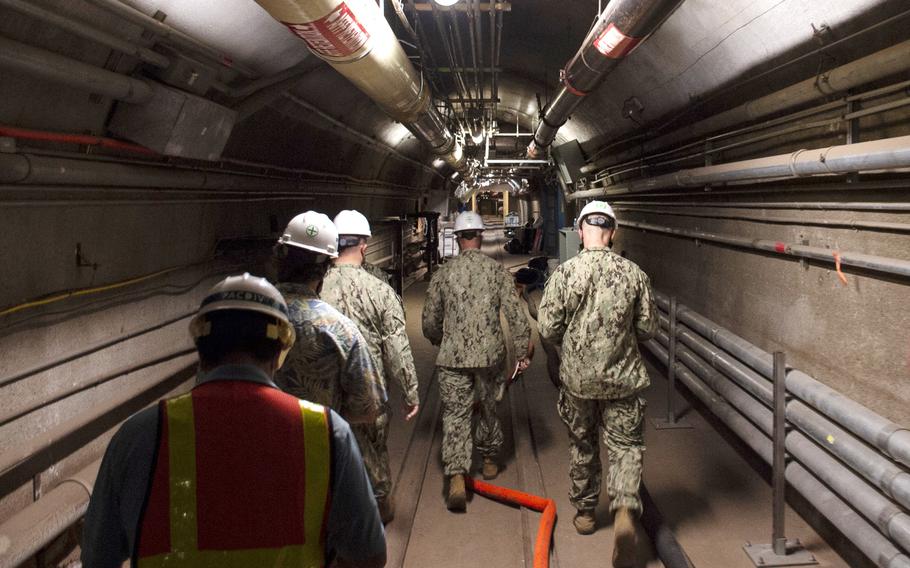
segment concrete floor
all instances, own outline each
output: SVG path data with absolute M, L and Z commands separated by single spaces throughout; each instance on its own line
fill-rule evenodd
M 393 420 L 389 446 L 395 480 L 396 519 L 388 525 L 389 567 L 531 566 L 534 541 L 540 514 L 473 496 L 464 515 L 449 513 L 444 506 L 442 465 L 440 459 L 441 425 L 438 389 L 432 377 L 436 350 L 421 336 L 420 319 L 426 283 L 418 282 L 404 293 L 409 333 L 419 375 L 422 408 L 417 418 L 406 424 L 399 409 Z M 666 384 L 656 369 L 652 368 L 653 386 L 644 394 L 649 401 L 644 480 L 660 511 L 697 568 L 748 568 L 752 565 L 741 548 L 746 541 L 770 542 L 771 491 L 763 477 L 695 410 L 684 416 L 694 428 L 685 430 L 655 430 L 651 419 L 664 414 Z M 574 511 L 568 501 L 568 452 L 566 432 L 556 413 L 557 392 L 547 377 L 541 349 L 523 379 L 512 387 L 499 408 L 506 436 L 503 458 L 505 469 L 494 483 L 553 498 L 559 507 L 550 566 L 574 567 L 609 566 L 612 553 L 612 536 L 606 498 L 597 509 L 597 532 L 591 536 L 578 536 L 571 522 Z M 848 566 L 794 511 L 787 509 L 787 536 L 801 539 L 826 568 Z M 486 251 L 511 267 L 527 259 L 501 254 L 500 240 L 495 238 Z M 662 567 L 645 542 L 643 567 Z M 401 394 L 393 385 L 392 400 L 400 408 Z

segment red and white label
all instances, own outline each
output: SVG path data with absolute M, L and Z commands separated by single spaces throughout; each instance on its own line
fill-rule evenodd
M 594 41 L 594 47 L 604 56 L 615 59 L 620 59 L 626 55 L 640 43 L 641 38 L 634 38 L 625 35 L 611 22 L 601 35 Z
M 285 22 L 286 26 L 296 35 L 305 41 L 310 49 L 317 55 L 332 58 L 342 58 L 351 56 L 363 47 L 371 37 L 366 30 L 358 21 L 346 3 L 341 2 L 332 12 L 316 21 L 305 23 L 293 24 Z

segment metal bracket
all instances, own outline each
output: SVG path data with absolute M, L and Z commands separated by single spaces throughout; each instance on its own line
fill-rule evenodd
M 756 567 L 766 567 L 815 565 L 819 563 L 813 554 L 803 548 L 801 542 L 797 540 L 784 540 L 782 545 L 784 549 L 782 554 L 778 554 L 775 550 L 775 545 L 769 544 L 752 544 L 747 542 L 742 548 Z M 777 548 L 782 547 L 779 543 Z

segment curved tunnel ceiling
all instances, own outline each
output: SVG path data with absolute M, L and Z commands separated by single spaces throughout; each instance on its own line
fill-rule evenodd
M 880 21 L 898 11 L 900 3 L 883 0 L 857 0 L 824 3 L 811 0 L 686 0 L 650 39 L 628 57 L 584 103 L 559 132 L 556 144 L 577 139 L 588 150 L 640 127 L 621 115 L 624 102 L 634 96 L 644 109 L 638 121 L 651 124 L 760 69 L 804 53 Z M 301 64 L 313 67 L 289 91 L 347 125 L 429 165 L 433 155 L 330 68 L 309 55 L 304 44 L 266 14 L 256 3 L 245 0 L 209 0 L 191 3 L 175 0 L 132 0 L 133 4 L 147 13 L 166 11 L 170 24 L 226 52 L 231 57 L 266 75 Z M 556 3 L 545 0 L 516 1 L 504 16 L 498 118 L 503 127 L 514 128 L 516 117 L 523 132 L 534 128 L 538 119 L 538 95 L 544 104 L 557 91 L 559 69 L 572 57 L 596 15 L 599 2 Z M 258 154 L 250 145 L 265 144 L 276 161 L 283 164 L 313 163 L 297 150 L 304 146 L 277 140 L 269 143 L 268 136 L 287 136 L 288 124 L 316 128 L 306 134 L 311 137 L 318 133 L 337 136 L 342 147 L 331 156 L 316 151 L 316 159 L 355 169 L 360 176 L 382 175 L 390 161 L 379 151 L 356 152 L 357 142 L 331 130 L 281 95 L 238 127 L 229 149 L 231 154 Z M 858 57 L 877 48 L 871 36 L 811 59 L 799 70 L 812 69 Z M 781 86 L 793 80 L 784 73 L 752 86 L 750 92 Z M 701 108 L 701 115 L 717 111 L 724 101 Z M 292 140 L 303 140 L 304 134 L 291 135 Z M 387 18 L 396 19 L 387 5 Z

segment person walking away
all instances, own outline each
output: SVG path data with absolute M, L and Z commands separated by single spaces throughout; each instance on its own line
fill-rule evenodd
M 352 566 L 380 568 L 385 564 L 386 548 L 383 530 L 355 440 L 347 423 L 335 411 L 281 392 L 272 379 L 296 339 L 284 299 L 267 280 L 245 274 L 226 278 L 209 291 L 189 327 L 201 360 L 195 386 L 188 394 L 165 400 L 129 418 L 113 437 L 105 453 L 86 514 L 82 547 L 82 564 L 88 568 L 118 568 L 130 557 L 138 567 L 257 566 Z
M 449 479 L 446 504 L 451 511 L 464 511 L 466 499 L 464 478 L 471 470 L 474 443 L 483 457 L 482 473 L 485 479 L 495 478 L 499 471 L 498 455 L 503 442 L 502 428 L 496 412 L 495 389 L 506 351 L 500 313 L 504 314 L 511 331 L 515 351 L 521 371 L 529 364 L 530 332 L 529 325 L 521 309 L 511 276 L 501 265 L 481 251 L 483 226 L 482 218 L 474 212 L 463 212 L 456 219 L 454 231 L 461 253 L 441 267 L 431 280 L 422 314 L 422 333 L 432 344 L 440 347 L 436 363 L 440 392 L 443 405 L 443 433 L 442 454 L 444 473 Z M 480 416 L 472 437 L 471 426 L 472 414 L 475 398 L 480 404 Z
M 570 501 L 577 510 L 573 525 L 581 535 L 595 532 L 594 511 L 601 489 L 601 467 L 598 436 L 601 429 L 609 455 L 607 490 L 611 500 L 610 509 L 614 514 L 614 567 L 621 568 L 636 566 L 637 522 L 642 510 L 639 489 L 642 469 L 644 401 L 638 394 L 650 383 L 637 343 L 652 338 L 658 329 L 658 314 L 648 277 L 636 264 L 612 252 L 611 247 L 616 228 L 616 217 L 609 203 L 593 200 L 583 208 L 576 226 L 584 248 L 579 254 L 561 265 L 548 280 L 538 312 L 539 333 L 542 339 L 562 347 L 558 411 L 568 429 L 570 444 Z
M 379 415 L 386 398 L 379 374 L 374 366 L 366 341 L 353 321 L 319 298 L 325 275 L 332 259 L 337 258 L 337 231 L 332 221 L 322 213 L 308 211 L 292 218 L 275 248 L 275 259 L 278 266 L 279 289 L 288 301 L 289 317 L 297 335 L 297 343 L 289 354 L 287 363 L 276 376 L 276 382 L 286 392 L 329 407 L 337 411 L 351 424 L 372 423 Z
M 418 384 L 417 375 L 405 325 L 404 311 L 396 293 L 389 285 L 372 276 L 362 268 L 371 232 L 368 220 L 359 211 L 343 210 L 335 217 L 334 223 L 339 233 L 339 253 L 323 282 L 321 298 L 355 322 L 365 339 L 383 388 L 388 390 L 389 381 L 396 380 L 404 395 L 404 412 L 406 421 L 412 419 L 419 411 Z M 391 412 L 390 405 L 385 404 L 374 422 L 354 425 L 353 429 L 364 459 L 383 522 L 388 524 L 394 516 L 394 509 L 391 473 L 387 444 Z

